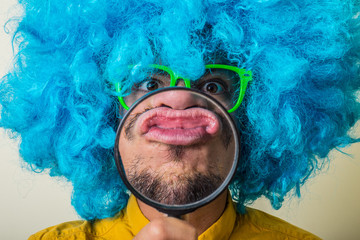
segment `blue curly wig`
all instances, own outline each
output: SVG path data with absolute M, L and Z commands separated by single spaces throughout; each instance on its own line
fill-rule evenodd
M 358 140 L 350 137 L 349 131 L 359 118 L 359 103 L 355 95 L 360 86 L 360 33 L 359 0 L 240 0 L 236 1 L 214 0 L 173 1 L 167 0 L 72 0 L 19 0 L 24 10 L 23 16 L 16 23 L 13 40 L 17 50 L 14 67 L 0 82 L 0 126 L 11 131 L 13 136 L 21 138 L 20 155 L 34 171 L 48 171 L 51 176 L 62 176 L 73 184 L 72 203 L 79 215 L 85 219 L 105 218 L 113 215 L 126 206 L 128 197 L 127 191 L 120 179 L 113 158 L 115 130 L 119 120 L 119 107 L 112 83 L 121 82 L 125 90 L 133 83 L 127 76 L 127 64 L 137 64 L 142 66 L 159 61 L 184 75 L 194 78 L 203 73 L 205 64 L 220 58 L 237 66 L 251 70 L 255 77 L 248 89 L 241 109 L 237 110 L 235 117 L 241 127 L 242 157 L 235 177 L 230 187 L 233 199 L 238 202 L 238 209 L 261 196 L 266 196 L 275 208 L 279 208 L 286 195 L 294 188 L 294 193 L 300 194 L 300 186 L 323 166 L 331 149 L 348 145 Z

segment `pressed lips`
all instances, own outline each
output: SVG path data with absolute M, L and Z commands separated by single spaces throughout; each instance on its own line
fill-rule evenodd
M 220 122 L 217 116 L 211 111 L 201 108 L 192 108 L 184 110 L 176 110 L 165 107 L 160 107 L 149 110 L 141 115 L 138 120 L 138 129 L 140 134 L 144 136 L 146 140 L 159 142 L 171 145 L 184 145 L 182 146 L 191 145 L 205 141 L 211 136 L 215 135 L 219 132 L 220 126 Z

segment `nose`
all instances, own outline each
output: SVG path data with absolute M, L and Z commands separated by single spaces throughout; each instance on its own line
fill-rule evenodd
M 151 104 L 155 107 L 167 107 L 178 110 L 183 110 L 194 107 L 198 107 L 207 108 L 208 106 L 207 101 L 201 96 L 195 93 L 188 90 L 184 90 L 183 89 L 179 90 L 173 90 L 167 91 L 157 94 L 154 98 Z
M 184 79 L 178 78 L 175 83 L 175 86 L 184 87 L 185 87 L 185 83 Z

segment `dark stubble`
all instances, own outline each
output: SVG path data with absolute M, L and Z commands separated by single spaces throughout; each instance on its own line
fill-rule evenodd
M 220 186 L 224 179 L 223 179 L 218 175 L 210 173 L 206 175 L 198 172 L 193 174 L 190 176 L 178 176 L 176 183 L 170 184 L 164 181 L 159 173 L 143 171 L 137 175 L 136 171 L 129 173 L 128 179 L 132 186 L 139 192 L 149 198 L 159 203 L 171 205 L 179 205 L 192 203 L 201 200 L 212 193 Z

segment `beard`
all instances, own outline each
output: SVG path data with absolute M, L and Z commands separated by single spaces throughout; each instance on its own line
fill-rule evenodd
M 221 176 L 211 173 L 206 174 L 198 172 L 192 173 L 191 176 L 177 176 L 177 180 L 171 183 L 163 179 L 159 173 L 146 171 L 145 170 L 139 173 L 133 168 L 134 171 L 130 171 L 128 175 L 128 180 L 137 191 L 149 198 L 161 204 L 174 205 L 180 205 L 193 203 L 202 199 L 208 196 L 216 190 L 221 185 L 224 180 Z

